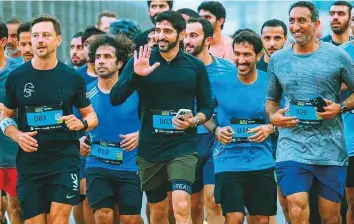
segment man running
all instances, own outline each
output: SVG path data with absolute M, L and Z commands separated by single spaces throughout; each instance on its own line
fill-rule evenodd
M 16 191 L 17 178 L 16 161 L 17 145 L 10 139 L 0 132 L 0 190 L 4 190 L 7 194 L 9 204 L 8 206 L 10 213 L 8 214 L 10 219 L 11 223 L 16 224 L 20 224 L 20 208 Z M 7 43 L 8 31 L 7 27 L 4 23 L 0 23 L 0 115 L 4 109 L 5 89 L 5 84 L 9 74 L 11 70 L 12 70 L 18 66 L 14 61 L 7 58 L 5 54 L 5 47 Z M 2 210 L 1 207 L 3 198 L 1 194 L 0 199 L 0 210 Z M 2 216 L 6 216 L 3 213 Z
M 348 2 L 344 1 L 337 1 L 332 4 L 329 12 L 330 20 L 330 27 L 332 31 L 332 33 L 322 38 L 321 40 L 325 42 L 328 42 L 336 46 L 338 46 L 352 39 L 350 35 L 350 22 L 352 5 Z
M 132 41 L 127 37 L 123 35 L 114 36 L 106 35 L 101 35 L 91 46 L 90 52 L 92 52 L 91 58 L 95 61 L 95 68 L 98 76 L 98 80 L 88 85 L 87 94 L 96 112 L 100 122 L 98 126 L 90 132 L 92 146 L 85 144 L 86 136 L 81 138 L 81 153 L 86 156 L 88 155 L 86 165 L 88 198 L 93 209 L 96 223 L 101 224 L 107 223 L 108 224 L 113 223 L 114 216 L 113 212 L 115 203 L 118 203 L 121 223 L 125 224 L 127 223 L 136 224 L 141 223 L 141 218 L 140 214 L 142 205 L 142 197 L 141 184 L 137 173 L 136 156 L 140 124 L 138 117 L 138 108 L 139 100 L 136 92 L 121 105 L 117 107 L 113 107 L 110 102 L 109 94 L 112 88 L 118 80 L 119 72 L 132 55 L 133 45 Z
M 209 224 L 216 224 L 225 222 L 224 218 L 222 214 L 220 205 L 215 203 L 214 192 L 215 181 L 214 168 L 212 153 L 215 141 L 214 135 L 199 124 L 197 132 L 197 147 L 199 159 L 198 160 L 196 172 L 196 179 L 193 185 L 192 204 L 192 216 L 194 224 L 203 223 L 204 217 L 204 205 L 206 210 L 206 216 Z M 200 19 L 190 18 L 187 24 L 186 33 L 186 37 L 184 41 L 185 52 L 189 53 L 203 61 L 207 70 L 211 84 L 212 90 L 214 86 L 214 80 L 218 77 L 230 74 L 235 74 L 236 72 L 235 66 L 228 60 L 211 55 L 208 50 L 213 37 L 213 29 L 211 24 L 208 20 Z
M 226 11 L 224 7 L 220 2 L 214 1 L 208 1 L 202 3 L 198 8 L 198 12 L 201 17 L 210 21 L 213 27 L 214 33 L 212 42 L 209 50 L 213 55 L 218 57 L 230 59 L 232 61 L 234 61 L 232 49 L 232 38 L 222 35 L 222 29 L 223 29 L 226 17 Z
M 176 223 L 191 223 L 191 199 L 192 187 L 195 177 L 195 170 L 197 161 L 196 144 L 196 126 L 203 123 L 211 117 L 213 111 L 210 86 L 207 72 L 203 63 L 198 59 L 183 52 L 178 45 L 185 35 L 186 23 L 181 14 L 171 11 L 159 13 L 156 19 L 155 33 L 158 49 L 151 50 L 146 46 L 140 48 L 139 57 L 135 51 L 133 60 L 129 61 L 120 79 L 111 92 L 111 103 L 116 104 L 121 104 L 136 90 L 138 90 L 140 105 L 140 119 L 142 123 L 139 135 L 139 149 L 137 159 L 142 188 L 146 193 L 149 204 L 150 202 L 151 215 L 150 219 L 152 223 L 167 223 L 168 203 L 167 194 L 170 180 L 172 188 L 172 202 Z M 197 107 L 195 110 L 195 98 Z M 194 117 L 194 111 L 198 111 Z
M 31 30 L 32 44 L 35 54 L 31 61 L 20 66 L 10 73 L 6 83 L 6 93 L 3 111 L 0 120 L 0 126 L 3 132 L 19 145 L 17 160 L 18 179 L 17 188 L 23 218 L 26 224 L 38 224 L 47 223 L 47 218 L 53 223 L 69 223 L 69 218 L 72 205 L 78 204 L 80 196 L 79 188 L 80 162 L 76 131 L 89 131 L 97 125 L 97 118 L 86 96 L 86 90 L 84 81 L 76 71 L 56 59 L 57 48 L 62 42 L 61 29 L 59 21 L 48 15 L 42 15 L 32 20 Z M 72 113 L 73 106 L 77 107 L 83 119 L 79 120 Z M 18 125 L 13 119 L 17 109 Z
M 313 183 L 313 179 L 317 180 L 317 187 L 319 194 L 319 207 L 322 223 L 341 223 L 340 208 L 340 203 L 344 193 L 346 171 L 348 160 L 345 145 L 341 113 L 354 108 L 354 95 L 352 94 L 344 101 L 340 102 L 340 91 L 342 83 L 347 84 L 350 91 L 354 90 L 354 67 L 348 55 L 342 50 L 330 44 L 319 41 L 315 35 L 316 31 L 320 24 L 318 10 L 311 2 L 300 1 L 291 5 L 289 12 L 289 29 L 295 41 L 294 45 L 278 51 L 272 55 L 268 69 L 269 81 L 266 109 L 272 124 L 281 128 L 278 142 L 276 160 L 276 170 L 278 183 L 283 194 L 286 198 L 289 209 L 290 218 L 292 223 L 309 223 L 309 206 L 308 193 Z M 281 95 L 285 96 L 287 108 L 279 109 Z
M 27 62 L 31 60 L 34 56 L 34 54 L 31 42 L 31 32 L 30 34 L 31 23 L 29 22 L 27 23 L 21 24 L 17 30 L 17 36 L 19 43 L 19 48 L 24 62 Z

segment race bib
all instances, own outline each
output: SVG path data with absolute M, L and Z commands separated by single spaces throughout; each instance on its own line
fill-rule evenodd
M 50 105 L 52 106 L 31 107 L 25 106 L 26 112 L 26 116 L 28 128 L 29 131 L 45 131 L 61 129 L 63 126 L 62 127 L 63 122 L 64 121 L 60 120 L 63 115 L 63 111 L 61 105 Z
M 162 110 L 156 109 L 154 110 L 153 111 L 153 125 L 154 133 L 160 134 L 171 135 L 179 134 L 183 134 L 185 132 L 182 130 L 177 130 L 173 125 L 172 120 L 175 115 L 176 117 L 177 111 L 169 110 Z
M 123 160 L 123 154 L 124 150 L 120 147 L 120 143 L 109 142 L 103 141 L 96 141 L 92 143 L 91 147 L 91 151 L 90 155 L 104 162 L 112 164 L 118 165 L 122 164 Z
M 248 130 L 255 127 L 265 124 L 264 120 L 258 119 L 259 120 L 243 119 L 232 119 L 231 122 L 231 127 L 234 131 L 235 132 L 233 136 L 232 137 L 232 141 L 233 143 L 246 142 L 250 142 L 248 138 L 249 137 L 255 134 L 256 133 L 248 133 Z
M 316 111 L 313 105 L 308 101 L 299 101 L 295 102 L 291 102 L 290 105 L 289 115 L 292 116 L 296 116 L 299 121 L 300 121 L 299 124 L 302 125 L 318 125 L 322 123 L 322 118 L 318 116 L 317 117 Z

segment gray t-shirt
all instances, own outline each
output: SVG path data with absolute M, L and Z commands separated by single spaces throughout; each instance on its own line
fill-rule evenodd
M 288 106 L 292 100 L 309 100 L 319 96 L 337 103 L 340 103 L 340 87 L 343 82 L 348 86 L 350 90 L 354 90 L 354 65 L 347 53 L 340 49 L 328 43 L 320 42 L 320 48 L 311 54 L 298 54 L 294 53 L 291 46 L 278 51 L 272 55 L 268 68 L 269 79 L 267 99 L 279 102 L 283 92 Z M 315 126 L 299 125 L 294 128 L 281 128 L 278 142 L 277 155 L 277 162 L 288 161 L 294 161 L 307 164 L 322 165 L 334 165 L 343 166 L 348 164 L 348 159 L 345 147 L 342 116 L 338 116 L 332 120 L 323 120 L 322 124 Z

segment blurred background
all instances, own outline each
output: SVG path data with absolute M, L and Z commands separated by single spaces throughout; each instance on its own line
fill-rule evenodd
M 5 21 L 13 17 L 19 18 L 25 22 L 29 21 L 38 14 L 47 13 L 53 15 L 59 19 L 62 25 L 62 29 L 64 40 L 59 52 L 59 58 L 65 60 L 68 56 L 70 39 L 78 30 L 84 30 L 87 26 L 96 24 L 97 16 L 102 10 L 110 10 L 115 12 L 121 18 L 128 18 L 137 21 L 143 31 L 153 26 L 147 13 L 147 4 L 145 0 L 136 1 L 132 0 L 126 1 L 53 1 L 46 0 L 32 1 L 22 1 L 12 0 L 10 1 L 0 0 L 0 21 Z M 226 22 L 223 31 L 225 35 L 230 35 L 240 28 L 250 28 L 259 33 L 261 26 L 266 20 L 276 18 L 284 21 L 288 25 L 288 11 L 289 7 L 294 1 L 270 1 L 264 0 L 262 1 L 221 1 L 227 11 Z M 322 37 L 330 33 L 329 20 L 329 15 L 328 13 L 330 6 L 334 1 L 313 1 L 320 11 L 320 17 L 322 24 Z M 189 8 L 196 10 L 203 0 L 174 0 L 174 10 L 181 8 Z M 349 2 L 353 4 L 354 0 Z

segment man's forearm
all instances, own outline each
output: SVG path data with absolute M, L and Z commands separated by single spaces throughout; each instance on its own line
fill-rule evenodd
M 269 118 L 275 114 L 280 108 L 280 103 L 275 101 L 269 100 L 266 101 L 265 109 L 267 114 Z
M 352 92 L 351 94 L 343 103 L 348 109 L 353 110 L 354 108 L 354 93 Z
M 21 132 L 22 131 L 19 131 L 17 127 L 14 125 L 9 125 L 5 130 L 4 134 L 8 137 L 12 139 L 13 141 L 17 142 L 18 137 Z M 0 122 L 7 118 L 13 119 L 11 117 L 7 117 L 4 112 L 3 110 L 0 117 Z
M 201 113 L 197 113 L 196 116 L 197 118 L 198 116 L 199 122 L 198 123 L 200 124 L 204 124 L 206 122 L 206 118 L 207 118 L 205 114 Z
M 91 112 L 87 114 L 84 118 L 87 122 L 88 128 L 84 131 L 89 131 L 93 129 L 98 125 L 98 121 L 96 113 L 93 111 L 91 111 Z
M 212 132 L 215 125 L 215 122 L 213 118 L 212 118 L 203 124 L 206 129 L 211 132 Z

